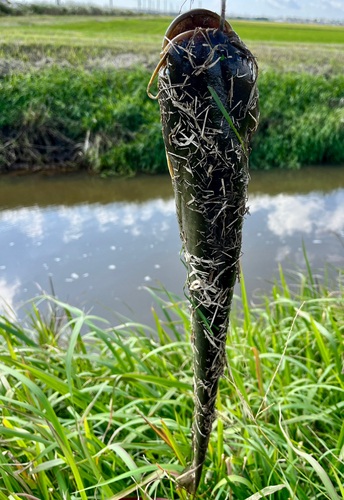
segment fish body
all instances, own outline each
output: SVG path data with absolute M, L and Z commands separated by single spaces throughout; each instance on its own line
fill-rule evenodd
M 219 379 L 224 374 L 225 350 L 232 296 L 237 277 L 241 248 L 243 219 L 246 213 L 246 193 L 248 182 L 248 157 L 251 136 L 257 127 L 259 115 L 257 82 L 258 68 L 254 57 L 227 22 L 223 31 L 219 30 L 220 17 L 210 11 L 195 10 L 178 17 L 167 30 L 158 75 L 159 102 L 167 160 L 174 186 L 177 215 L 188 273 L 187 281 L 192 319 L 192 341 L 194 357 L 194 381 L 195 407 L 193 427 L 193 463 L 179 482 L 192 493 L 196 492 L 200 481 L 214 419 Z M 211 89 L 217 95 L 231 120 L 227 120 L 211 93 Z

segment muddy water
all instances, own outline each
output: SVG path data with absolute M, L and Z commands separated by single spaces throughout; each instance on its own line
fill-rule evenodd
M 185 277 L 184 268 L 180 261 L 181 246 L 175 214 L 173 194 L 169 177 L 147 177 L 131 179 L 106 179 L 74 174 L 61 176 L 0 177 L 0 298 L 15 310 L 25 300 L 50 289 L 50 279 L 58 297 L 109 319 L 117 312 L 145 323 L 151 323 L 152 297 L 144 290 L 144 286 L 156 286 L 156 279 L 169 290 L 181 296 Z M 249 190 L 250 215 L 246 219 L 244 227 L 242 263 L 250 298 L 257 302 L 260 291 L 270 287 L 269 283 L 277 273 L 279 262 L 287 269 L 305 265 L 302 249 L 303 239 L 313 268 L 323 268 L 325 261 L 339 267 L 344 265 L 344 249 L 340 238 L 344 233 L 344 168 L 322 168 L 306 168 L 300 171 L 253 172 Z

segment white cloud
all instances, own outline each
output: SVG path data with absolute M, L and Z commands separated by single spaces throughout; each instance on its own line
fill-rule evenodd
M 333 232 L 340 233 L 344 228 L 344 192 L 339 192 L 334 197 L 333 201 L 336 206 L 332 207 L 326 206 L 326 198 L 315 194 L 307 195 L 291 195 L 281 194 L 273 197 L 268 195 L 251 196 L 249 199 L 250 211 L 251 214 L 263 210 L 268 211 L 267 220 L 267 224 L 270 231 L 281 238 L 292 235 L 297 232 L 309 234 L 313 231 L 318 233 L 329 232 Z
M 14 305 L 14 298 L 19 289 L 21 284 L 19 280 L 15 280 L 12 284 L 8 284 L 5 278 L 0 278 L 0 313 L 5 315 L 11 319 L 15 319 L 16 315 Z
M 324 10 L 330 8 L 336 9 L 337 10 L 344 11 L 344 3 L 343 1 L 333 0 L 327 0 L 325 1 L 324 1 L 322 6 Z
M 272 7 L 278 9 L 289 9 L 287 8 L 294 9 L 300 9 L 300 5 L 294 0 L 267 0 L 267 4 Z
M 327 231 L 339 233 L 343 231 L 344 225 L 344 209 L 343 205 L 339 205 L 334 211 L 324 213 L 324 218 L 321 225 L 323 230 L 327 229 Z
M 276 262 L 280 262 L 284 260 L 291 252 L 291 247 L 287 245 L 283 245 L 285 246 L 278 247 L 277 250 L 275 260 Z
M 6 225 L 11 227 L 18 226 L 21 232 L 29 238 L 34 240 L 42 238 L 44 233 L 43 229 L 43 225 L 44 219 L 42 212 L 38 207 L 32 207 L 28 208 L 21 208 L 14 210 L 5 210 L 0 212 L 0 222 L 4 224 L 3 230 L 6 229 Z
M 268 228 L 275 234 L 282 237 L 285 236 L 290 236 L 297 231 L 307 233 L 311 233 L 314 225 L 314 215 L 319 213 L 319 209 L 321 210 L 317 201 L 312 199 L 305 203 L 301 200 L 290 196 L 280 195 L 274 199 L 274 205 L 271 212 L 268 216 Z
M 64 218 L 68 221 L 69 227 L 64 231 L 63 238 L 64 243 L 79 239 L 83 234 L 82 230 L 85 220 L 84 209 L 77 210 L 73 207 L 66 207 L 62 206 L 58 212 L 60 218 Z M 88 210 L 86 212 L 86 219 L 90 218 L 89 217 Z
M 228 15 L 259 17 L 294 17 L 308 19 L 322 18 L 343 20 L 344 4 L 343 0 L 258 0 L 241 0 L 241 2 L 235 3 L 227 2 L 227 11 Z M 220 12 L 220 0 L 202 0 L 202 7 L 219 12 Z

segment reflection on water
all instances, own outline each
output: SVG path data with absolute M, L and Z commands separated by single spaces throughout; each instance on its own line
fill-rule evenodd
M 112 314 L 107 308 L 132 317 L 134 312 L 140 322 L 150 322 L 151 297 L 142 290 L 142 285 L 154 285 L 157 279 L 168 289 L 181 296 L 186 274 L 179 255 L 181 249 L 170 180 L 167 176 L 130 179 L 104 179 L 82 175 L 47 177 L 36 176 L 15 178 L 3 177 L 0 181 L 0 297 L 14 309 L 20 302 L 40 293 L 40 287 L 49 291 L 50 277 L 58 297 L 107 317 Z M 249 190 L 250 215 L 245 222 L 242 266 L 251 298 L 256 290 L 269 287 L 265 283 L 276 275 L 278 263 L 288 260 L 303 267 L 302 239 L 304 239 L 311 265 L 322 268 L 326 260 L 337 266 L 343 265 L 344 253 L 339 237 L 344 230 L 344 168 L 308 168 L 297 172 L 253 172 Z
M 343 190 L 332 191 L 331 196 L 326 196 L 322 193 L 311 193 L 307 195 L 290 195 L 280 194 L 273 197 L 266 195 L 261 196 L 253 195 L 250 199 L 250 213 L 253 214 L 263 210 L 268 212 L 267 217 L 267 228 L 275 235 L 281 237 L 291 236 L 297 231 L 307 233 L 321 234 L 333 232 L 341 232 L 344 227 L 344 201 Z

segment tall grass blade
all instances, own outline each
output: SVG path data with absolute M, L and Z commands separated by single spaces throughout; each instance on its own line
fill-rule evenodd
M 280 416 L 279 421 L 280 428 L 288 444 L 293 451 L 299 456 L 308 462 L 319 476 L 325 487 L 327 493 L 332 500 L 340 500 L 332 483 L 326 472 L 323 468 L 311 455 L 301 451 L 296 448 L 292 443 L 288 437 L 282 426 L 282 416 L 281 409 L 279 409 Z

